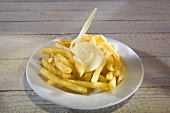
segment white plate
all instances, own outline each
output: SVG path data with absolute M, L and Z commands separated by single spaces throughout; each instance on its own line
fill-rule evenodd
M 41 79 L 39 75 L 39 71 L 41 68 L 40 64 L 41 64 L 40 58 L 43 58 L 48 56 L 46 55 L 41 55 L 40 52 L 43 48 L 50 47 L 55 47 L 54 41 L 56 41 L 62 39 L 72 39 L 76 37 L 76 35 L 70 35 L 72 36 L 68 36 L 56 39 L 45 44 L 41 47 L 36 50 L 32 55 L 29 60 L 26 67 L 26 75 L 28 82 L 34 91 L 43 98 L 52 102 L 59 105 L 70 108 L 77 109 L 95 109 L 107 107 L 117 104 L 123 101 L 128 98 L 133 94 L 134 94 L 141 84 L 143 77 L 144 73 L 143 66 L 140 59 L 136 53 L 130 48 L 124 44 L 120 42 L 110 38 L 107 38 L 109 43 L 113 44 L 116 46 L 116 50 L 118 53 L 124 60 L 126 64 L 127 68 L 127 74 L 125 78 L 115 89 L 101 93 L 97 93 L 88 95 L 81 95 L 77 94 L 69 93 L 46 84 L 44 80 Z

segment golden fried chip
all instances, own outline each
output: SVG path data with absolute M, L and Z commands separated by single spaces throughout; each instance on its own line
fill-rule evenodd
M 55 42 L 55 46 L 60 49 L 66 50 L 70 52 L 71 52 L 71 50 L 65 46 L 57 42 Z
M 72 41 L 73 40 L 60 40 L 59 43 L 65 45 L 69 44 L 70 45 Z
M 90 88 L 99 89 L 109 90 L 109 84 L 108 83 L 100 82 L 89 82 L 85 81 L 73 80 L 68 80 L 68 81 L 76 84 L 79 85 Z
M 80 77 L 84 74 L 84 67 L 81 63 L 77 62 L 75 62 L 75 66 L 78 73 Z
M 97 69 L 95 71 L 92 77 L 91 82 L 97 82 L 100 74 L 103 68 L 107 62 L 108 58 L 110 57 L 112 53 L 111 52 L 107 52 L 104 58 L 104 59 Z
M 51 80 L 48 80 L 46 83 L 50 85 L 52 85 L 57 84 Z
M 54 57 L 54 61 L 57 68 L 62 72 L 68 74 L 72 72 L 72 69 L 69 67 L 65 65 L 58 59 L 57 55 L 55 56 Z
M 93 72 L 88 72 L 84 74 L 83 77 L 85 81 L 90 81 L 93 74 Z
M 74 59 L 73 58 L 73 53 L 69 52 L 69 51 L 57 48 L 44 48 L 41 52 L 41 54 L 57 54 L 57 53 L 61 54 L 69 59 L 69 61 L 73 63 Z
M 40 70 L 40 74 L 44 75 L 44 76 L 50 80 L 52 80 L 52 81 L 65 87 L 74 91 L 82 94 L 86 94 L 87 92 L 87 88 L 86 87 L 77 85 L 68 81 L 64 80 L 61 79 L 56 76 L 55 75 L 55 74 L 48 70 L 49 69 L 43 68 Z
M 51 71 L 57 75 L 62 78 L 68 78 L 66 79 L 71 78 L 71 75 L 69 74 L 65 74 L 58 70 L 54 65 L 49 63 L 46 59 L 42 59 L 43 66 Z
M 113 77 L 112 80 L 109 81 L 109 85 L 110 89 L 112 89 L 116 87 L 116 77 Z
M 111 80 L 113 77 L 113 73 L 110 71 L 109 71 L 106 76 L 106 80 Z
M 102 75 L 100 73 L 98 81 L 99 80 L 101 82 L 107 82 L 106 78 Z
M 125 71 L 127 71 L 125 66 L 123 66 L 121 70 L 120 76 L 118 77 L 117 84 L 118 84 L 124 79 L 127 72 Z
M 114 71 L 113 64 L 114 64 L 114 60 L 112 56 L 110 56 L 108 60 L 107 67 L 108 70 L 110 71 Z

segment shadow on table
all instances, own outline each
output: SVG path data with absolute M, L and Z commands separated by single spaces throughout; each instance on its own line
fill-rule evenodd
M 26 94 L 33 103 L 41 109 L 42 109 L 50 113 L 68 112 L 71 113 L 92 113 L 90 112 L 97 113 L 104 113 L 108 112 L 106 113 L 112 112 L 117 110 L 123 106 L 130 100 L 132 96 L 124 101 L 120 103 L 113 106 L 108 107 L 99 109 L 89 110 L 84 110 L 74 109 L 63 107 L 59 105 L 57 105 L 45 100 L 45 99 L 42 98 L 38 95 L 32 90 L 28 90 L 32 88 L 29 85 L 27 80 L 26 79 L 26 73 L 23 80 L 24 88 L 26 89 L 25 92 Z
M 169 89 L 170 83 L 170 65 L 169 67 L 168 63 L 163 62 L 163 60 L 160 60 L 159 57 L 154 57 L 156 56 L 151 55 L 148 53 L 134 49 L 133 49 L 140 57 L 142 62 L 143 62 L 144 69 L 146 72 L 147 68 L 146 66 L 148 66 L 155 72 L 150 72 L 146 74 L 145 72 L 144 76 L 143 83 L 146 83 L 152 86 L 149 87 L 153 87 L 156 88 L 164 93 L 169 96 L 170 96 L 170 87 Z M 148 58 L 148 60 L 144 61 L 144 58 Z M 158 75 L 152 75 L 156 73 Z M 163 56 L 162 58 L 164 58 Z

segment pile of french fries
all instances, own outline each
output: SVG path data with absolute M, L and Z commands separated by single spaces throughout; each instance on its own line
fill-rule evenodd
M 74 55 L 69 48 L 72 41 L 73 40 L 61 40 L 57 42 L 55 42 L 56 47 L 54 48 L 44 48 L 41 52 L 42 56 L 44 54 L 49 54 L 49 58 L 47 59 L 42 59 L 43 66 L 39 73 L 49 79 L 45 82 L 50 85 L 58 84 L 74 92 L 82 94 L 86 94 L 88 93 L 88 89 L 93 89 L 94 91 L 99 89 L 105 91 L 110 90 L 116 87 L 125 77 L 127 71 L 125 66 L 122 62 L 120 57 L 116 51 L 115 50 L 115 46 L 110 44 L 104 39 L 102 35 L 94 35 L 86 34 L 82 37 L 81 42 L 86 42 L 93 43 L 98 47 L 99 47 L 103 54 L 104 58 L 102 62 L 97 68 L 96 70 L 90 72 L 86 72 L 85 73 L 83 64 L 74 61 L 73 56 L 74 58 Z

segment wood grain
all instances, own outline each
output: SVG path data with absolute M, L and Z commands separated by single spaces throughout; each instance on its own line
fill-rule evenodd
M 170 56 L 170 47 L 169 49 L 170 41 L 170 34 L 168 33 L 164 33 L 166 34 L 104 34 L 104 36 L 112 38 L 121 42 L 127 45 L 133 49 L 139 56 L 158 56 L 166 57 Z M 0 44 L 0 59 L 28 59 L 33 52 L 39 47 L 51 40 L 56 38 L 59 37 L 66 36 L 64 35 L 0 35 L 0 38 L 3 43 Z
M 64 34 L 75 33 L 79 33 L 81 29 L 85 22 L 83 21 L 58 21 L 54 22 L 10 22 L 4 23 L 6 22 L 0 22 L 0 34 Z M 161 22 L 155 21 L 93 21 L 88 31 L 88 33 L 165 33 L 170 32 L 170 21 L 159 21 Z
M 170 9 L 170 5 L 168 0 L 163 0 L 163 3 L 162 0 L 156 0 L 152 1 L 146 0 L 139 1 L 139 0 L 136 1 L 132 0 L 125 0 L 115 1 L 117 0 L 111 1 L 73 1 L 71 2 L 67 1 L 61 2 L 63 1 L 57 2 L 54 1 L 56 0 L 50 0 L 53 2 L 51 2 L 47 0 L 36 0 L 34 3 L 34 0 L 31 0 L 29 3 L 29 0 L 27 2 L 21 2 L 24 1 L 26 0 L 19 0 L 17 1 L 22 1 L 20 2 L 1 2 L 0 7 L 0 11 L 23 11 L 21 10 L 29 11 L 34 10 L 45 11 L 49 10 L 50 11 L 57 11 L 55 10 L 64 11 L 82 11 L 86 10 L 91 11 L 96 7 L 97 7 L 99 11 L 103 11 L 108 10 L 106 11 L 112 10 L 117 11 L 121 10 L 126 12 L 127 11 L 138 11 L 143 10 L 147 12 L 148 11 L 154 11 L 155 14 L 157 10 L 158 12 L 163 11 Z M 38 1 L 47 1 L 45 2 L 36 2 Z M 0 0 L 3 1 L 8 1 L 6 0 Z M 13 0 L 12 0 L 10 1 L 15 1 Z
M 161 113 L 170 113 L 170 47 L 169 49 L 170 42 L 170 0 L 164 0 L 104 0 L 106 1 L 98 0 L 89 0 L 85 1 L 81 0 L 25 0 L 0 0 L 0 72 L 1 76 L 0 83 L 0 113 L 19 112 L 36 112 L 45 113 L 49 112 L 51 113 L 66 112 L 73 113 L 77 112 L 82 113 L 108 113 L 112 112 L 121 113 L 145 112 L 154 113 L 152 112 Z M 29 58 L 36 49 L 52 39 L 71 34 L 78 34 L 88 16 L 95 7 L 97 7 L 98 11 L 88 33 L 97 34 L 104 34 L 104 36 L 112 38 L 124 43 L 135 51 L 139 56 L 144 66 L 144 78 L 142 84 L 135 94 L 125 101 L 114 106 L 103 108 L 105 109 L 91 110 L 85 111 L 66 108 L 52 103 L 43 99 L 34 92 L 27 82 L 25 75 L 25 69 Z
M 170 98 L 170 87 L 166 87 L 162 88 L 159 87 L 155 88 L 141 88 L 129 99 L 123 102 L 118 105 L 105 108 L 96 110 L 93 110 L 93 113 L 95 113 L 102 112 L 100 113 L 107 112 L 111 112 L 115 111 L 116 113 L 139 112 L 152 112 L 153 110 L 160 113 L 166 111 L 170 111 L 170 107 L 169 109 L 170 103 L 169 104 Z M 59 106 L 60 105 L 56 105 L 43 99 L 39 96 L 33 91 L 15 91 L 13 92 L 2 92 L 1 91 L 0 96 L 2 98 L 0 101 L 1 109 L 0 107 L 0 112 L 9 112 L 13 111 L 18 112 L 25 112 L 25 110 L 31 112 L 52 112 L 54 113 L 63 112 L 76 113 L 74 112 L 85 113 L 91 113 L 91 111 L 77 110 L 75 110 Z
M 37 21 L 55 21 L 60 20 L 69 21 L 67 20 L 75 21 L 86 20 L 91 13 L 91 11 L 4 11 L 0 12 L 0 21 L 3 22 L 13 22 L 13 21 L 17 22 L 21 21 L 19 22 L 26 21 L 24 22 Z M 169 10 L 157 11 L 157 13 L 153 13 L 155 12 L 151 10 L 139 10 L 132 11 L 121 9 L 119 10 L 102 11 L 98 10 L 95 16 L 95 20 L 103 20 L 109 21 L 107 20 L 114 21 L 124 21 L 122 20 L 129 21 L 137 21 L 141 20 L 144 21 L 148 20 L 149 21 L 164 20 L 169 21 L 170 19 L 170 12 Z

